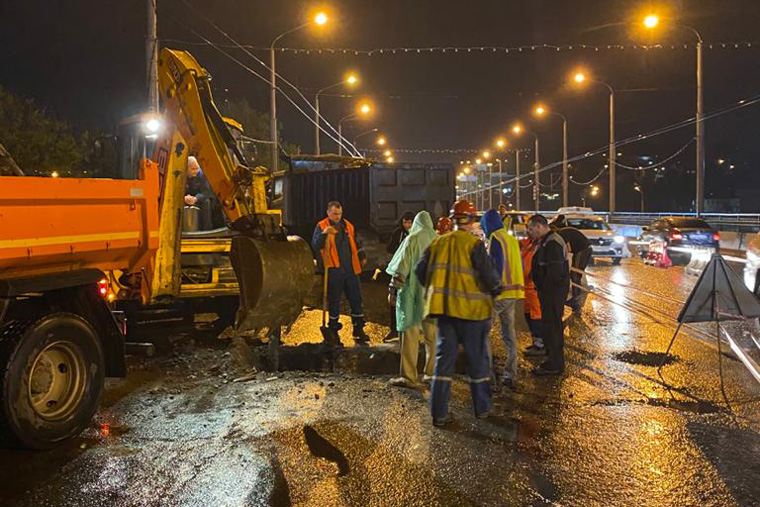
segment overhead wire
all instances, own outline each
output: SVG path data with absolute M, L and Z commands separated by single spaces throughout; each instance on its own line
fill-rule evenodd
M 203 13 L 198 9 L 186 0 L 179 0 L 235 45 L 233 47 L 243 50 L 249 56 L 265 68 L 271 71 L 271 68 L 234 39 Z M 349 142 L 344 137 L 342 142 L 335 138 L 290 98 L 280 86 L 275 86 L 276 90 L 282 94 L 291 104 L 313 124 L 316 126 L 332 140 L 341 145 L 350 153 L 353 150 L 354 155 L 361 156 L 357 149 Z M 173 17 L 173 20 L 192 32 L 207 44 L 223 54 L 233 61 L 253 74 L 260 79 L 271 84 L 270 80 L 262 76 L 229 53 L 223 50 L 222 46 L 211 41 L 195 30 Z M 308 106 L 316 115 L 316 110 L 295 85 L 275 71 L 275 75 L 283 82 L 295 90 Z M 336 129 L 324 118 L 320 114 L 320 119 L 324 120 L 324 123 L 331 128 L 334 134 L 340 137 Z

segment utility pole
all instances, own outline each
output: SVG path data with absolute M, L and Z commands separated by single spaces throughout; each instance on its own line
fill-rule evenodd
M 535 212 L 538 213 L 540 205 L 540 175 L 539 171 L 540 167 L 539 150 L 539 141 L 538 136 L 534 134 L 535 138 L 535 153 L 534 176 L 534 198 Z
M 520 197 L 520 183 L 521 185 L 520 178 L 520 150 L 516 148 L 515 152 L 516 158 L 516 182 L 515 186 L 516 198 L 516 209 L 518 212 L 521 208 Z
M 146 63 L 147 75 L 148 97 L 148 110 L 152 113 L 159 113 L 159 108 L 158 75 L 157 66 L 158 52 L 156 0 L 147 0 L 147 12 L 148 16 L 146 44 Z
M 611 215 L 615 213 L 616 209 L 616 156 L 615 125 L 615 96 L 614 91 L 610 86 L 609 107 L 610 120 L 609 118 L 610 128 L 609 155 L 610 187 L 609 194 L 609 210 Z
M 696 216 L 700 217 L 704 211 L 705 166 L 704 128 L 703 93 L 703 42 L 700 35 L 695 31 L 699 39 L 697 46 L 697 100 L 696 123 L 696 199 L 695 207 L 696 209 Z

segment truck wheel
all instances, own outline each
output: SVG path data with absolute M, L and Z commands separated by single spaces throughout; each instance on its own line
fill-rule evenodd
M 622 258 L 620 257 L 616 257 L 612 259 L 612 261 L 613 265 L 617 265 L 616 266 L 621 264 Z
M 104 382 L 104 358 L 98 337 L 92 327 L 81 317 L 68 313 L 56 313 L 35 321 L 12 321 L 0 329 L 0 442 L 35 449 L 49 448 L 64 440 L 78 435 L 88 424 L 97 409 Z

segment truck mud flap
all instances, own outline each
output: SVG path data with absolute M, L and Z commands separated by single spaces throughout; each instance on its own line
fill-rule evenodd
M 232 240 L 230 259 L 240 287 L 240 306 L 236 318 L 236 331 L 241 332 L 273 328 L 292 324 L 301 312 L 312 285 L 314 274 L 314 262 L 310 246 L 298 236 L 288 236 L 286 240 L 261 240 L 243 236 L 235 236 Z

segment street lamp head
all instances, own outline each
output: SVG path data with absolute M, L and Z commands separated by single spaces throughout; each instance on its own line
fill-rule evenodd
M 394 162 L 394 158 L 391 156 L 390 156 L 386 158 L 386 160 L 388 163 L 392 163 Z
M 368 115 L 372 110 L 371 106 L 369 104 L 365 103 L 361 104 L 359 108 L 359 112 L 363 115 Z
M 498 148 L 501 149 L 505 148 L 507 143 L 506 144 L 506 140 L 502 138 L 498 138 L 495 143 Z
M 386 145 L 387 141 L 384 137 L 380 136 L 376 141 L 379 146 L 383 146 Z
M 489 159 L 491 157 L 491 153 L 490 152 L 486 150 L 487 151 L 483 151 L 482 156 L 485 159 Z
M 328 18 L 327 14 L 323 12 L 320 12 L 315 15 L 314 19 L 314 23 L 320 26 L 324 25 L 328 22 Z
M 358 77 L 354 74 L 349 74 L 346 79 L 346 83 L 350 85 L 353 85 L 357 83 L 358 81 Z
M 645 27 L 649 29 L 652 29 L 658 26 L 660 21 L 659 16 L 658 16 L 654 14 L 650 14 L 645 17 L 643 21 Z
M 466 175 L 470 174 L 471 170 L 470 167 L 465 167 L 464 172 Z
M 512 132 L 516 135 L 521 135 L 523 131 L 523 128 L 521 124 L 515 124 L 512 128 Z
M 541 117 L 547 114 L 548 111 L 546 107 L 542 105 L 537 105 L 534 111 L 534 112 L 536 116 Z
M 576 72 L 573 78 L 574 80 L 577 84 L 581 84 L 585 82 L 586 80 L 586 75 L 582 72 Z
M 476 164 L 479 165 L 482 163 L 482 159 L 478 158 L 475 161 Z
M 386 157 L 388 157 L 392 156 L 392 152 L 390 150 L 386 150 L 384 153 L 385 158 Z

